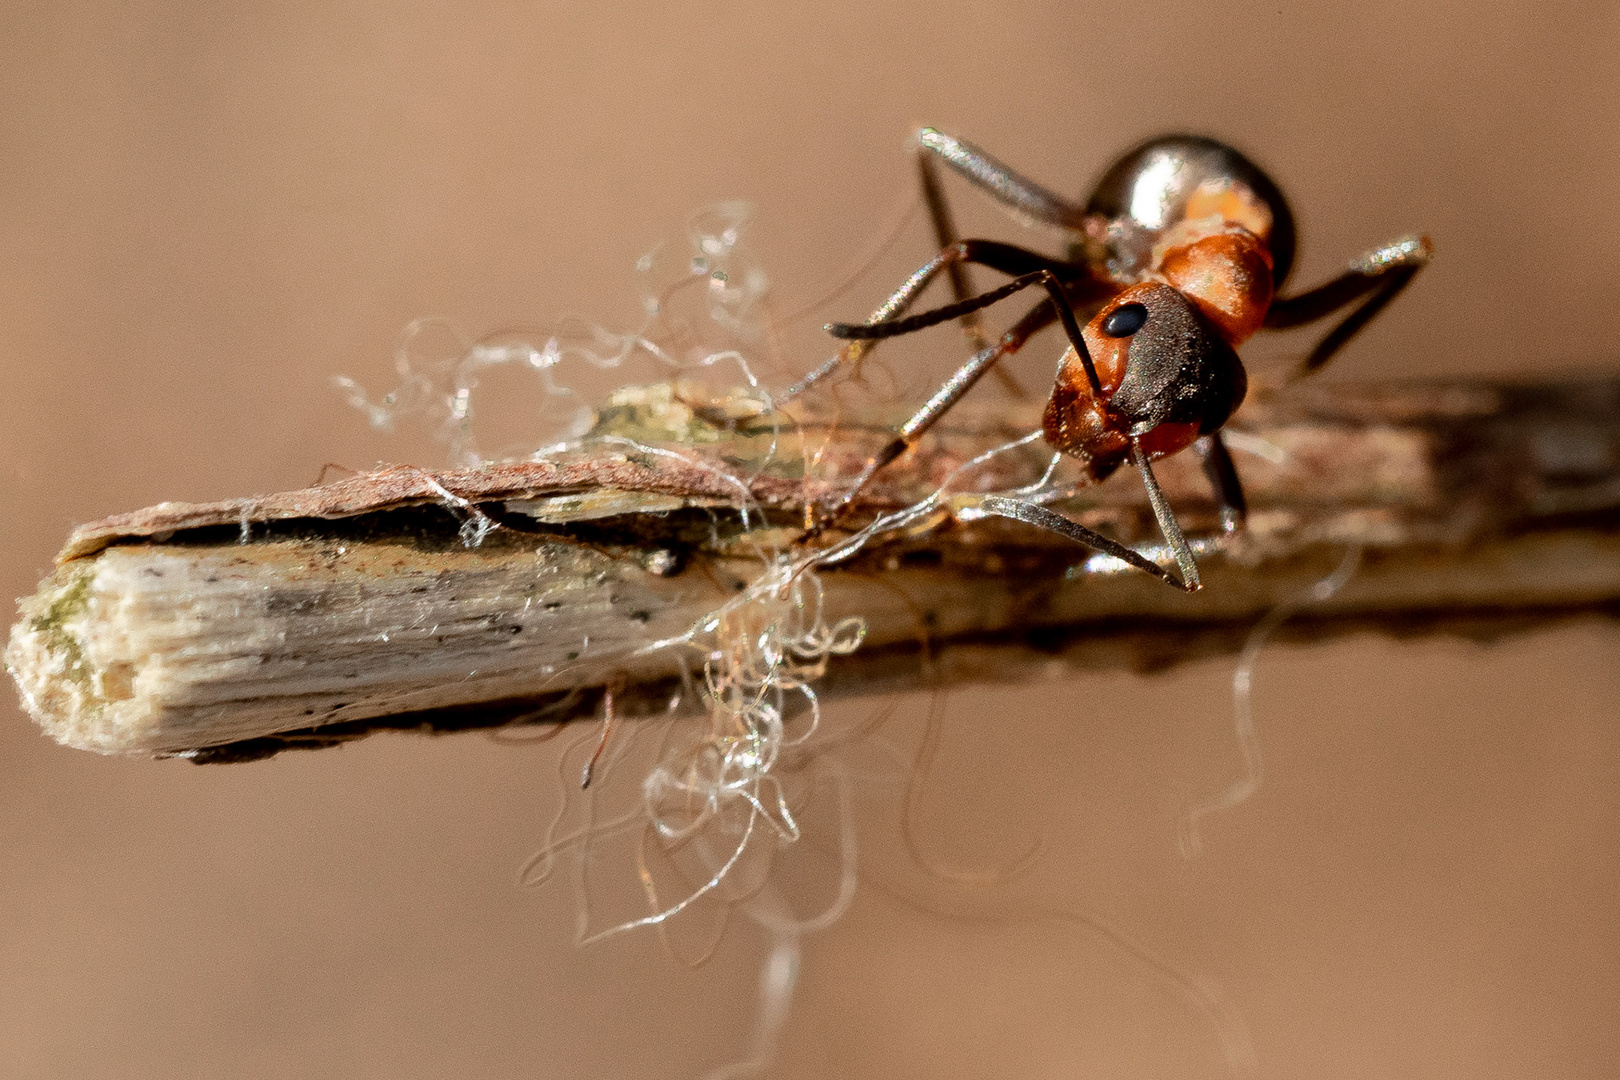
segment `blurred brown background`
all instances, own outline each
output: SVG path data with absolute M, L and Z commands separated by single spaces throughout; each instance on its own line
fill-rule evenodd
M 912 191 L 907 133 L 926 122 L 973 139 L 1060 190 L 1080 194 L 1109 158 L 1138 137 L 1177 127 L 1228 137 L 1266 164 L 1290 194 L 1305 236 L 1296 281 L 1317 280 L 1369 245 L 1418 228 L 1437 238 L 1439 261 L 1337 365 L 1333 378 L 1620 369 L 1620 8 L 1608 3 L 1008 3 L 930 4 L 6 4 L 0 14 L 0 537 L 4 594 L 29 593 L 72 524 L 165 499 L 209 499 L 306 485 L 326 462 L 440 461 L 431 441 L 376 437 L 328 385 L 340 371 L 384 387 L 398 332 L 416 316 L 445 315 L 472 334 L 576 311 L 614 328 L 635 325 L 634 259 L 703 203 L 742 196 L 761 209 L 751 243 L 785 310 L 815 300 L 895 218 Z M 1266 654 L 1255 687 L 1269 779 L 1254 801 L 1207 820 L 1201 858 L 1177 853 L 1176 814 L 1231 779 L 1230 661 L 1028 692 L 954 694 L 919 827 L 940 861 L 993 868 L 1045 838 L 1031 872 L 975 892 L 934 880 L 894 845 L 893 805 L 872 799 L 862 892 L 841 924 L 805 942 L 801 981 L 773 1076 L 1223 1076 L 1217 1031 L 1172 982 L 1076 921 L 1030 921 L 1009 913 L 1050 907 L 1105 920 L 1223 999 L 1249 1031 L 1262 1077 L 1599 1077 L 1620 1073 L 1620 721 L 1612 625 L 1586 622 L 1490 645 L 1370 639 Z M 101 759 L 49 745 L 8 701 L 0 731 L 0 1065 L 6 1077 L 692 1077 L 747 1052 L 764 939 L 739 922 L 708 967 L 688 971 L 647 934 L 576 950 L 569 890 L 512 884 L 556 802 L 557 743 L 515 750 L 481 738 L 378 738 L 351 748 L 228 768 Z M 916 222 L 866 279 L 785 337 L 801 368 L 825 355 L 817 323 L 859 315 L 927 251 Z M 1016 228 L 957 188 L 965 226 L 1011 236 Z M 914 701 L 895 720 L 894 746 L 914 745 Z M 904 370 L 916 390 L 945 372 Z

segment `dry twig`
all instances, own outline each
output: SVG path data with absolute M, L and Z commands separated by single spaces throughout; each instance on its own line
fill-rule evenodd
M 292 747 L 326 746 L 379 729 L 447 730 L 593 715 L 602 685 L 619 682 L 622 712 L 661 702 L 678 670 L 669 650 L 637 652 L 647 642 L 680 634 L 758 573 L 757 544 L 788 545 L 802 523 L 805 503 L 834 493 L 884 435 L 890 416 L 755 416 L 691 404 L 696 389 L 661 386 L 622 390 L 601 413 L 596 442 L 554 460 L 437 474 L 403 466 L 304 491 L 207 505 L 165 504 L 78 528 L 14 627 L 6 658 L 32 716 L 58 741 L 104 752 L 241 760 Z M 959 522 L 943 511 L 821 573 L 830 615 L 860 614 L 869 628 L 861 650 L 832 664 L 821 693 L 853 694 L 925 685 L 917 650 L 929 644 L 940 680 L 1026 679 L 1096 666 L 1153 668 L 1236 646 L 1252 621 L 1330 570 L 1350 544 L 1365 549 L 1365 565 L 1345 589 L 1291 624 L 1296 638 L 1363 629 L 1489 634 L 1583 612 L 1611 613 L 1620 597 L 1620 379 L 1552 383 L 1311 386 L 1251 402 L 1233 425 L 1253 509 L 1248 535 L 1205 561 L 1205 592 L 1185 597 L 1140 574 L 1107 573 L 1073 546 L 1013 523 Z M 1033 412 L 1013 406 L 961 414 L 881 477 L 855 505 L 854 522 L 919 501 L 965 461 L 1036 426 Z M 1151 537 L 1140 484 L 1087 488 L 1059 506 L 1067 513 L 1138 544 Z M 1214 509 L 1194 465 L 1170 461 L 1162 480 L 1191 532 L 1212 529 Z M 1001 457 L 971 476 L 984 489 L 1038 475 L 1047 454 L 1038 444 Z M 743 521 L 740 484 L 760 512 Z M 645 453 L 648 445 L 680 447 L 681 458 Z

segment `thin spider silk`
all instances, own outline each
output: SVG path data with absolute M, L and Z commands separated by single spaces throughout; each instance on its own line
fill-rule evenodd
M 679 633 L 640 642 L 617 656 L 592 655 L 599 669 L 653 653 L 669 654 L 683 675 L 678 688 L 657 714 L 604 718 L 568 745 L 557 764 L 561 803 L 520 880 L 538 886 L 568 872 L 576 899 L 576 939 L 583 945 L 642 930 L 656 931 L 674 956 L 696 965 L 713 953 L 734 910 L 770 942 L 759 981 L 759 1010 L 746 1058 L 709 1074 L 718 1077 L 757 1073 L 769 1066 L 796 987 L 803 937 L 831 926 L 851 904 L 857 884 L 857 850 L 849 770 L 833 752 L 816 687 L 832 659 L 858 650 L 867 629 L 859 614 L 828 611 L 820 571 L 853 558 L 874 541 L 905 534 L 947 515 L 972 521 L 987 494 L 1045 505 L 1071 496 L 1074 485 L 1059 478 L 1060 456 L 1030 456 L 1040 432 L 1015 438 L 959 465 L 929 494 L 820 549 L 796 544 L 794 529 L 772 528 L 749 483 L 761 471 L 816 478 L 821 458 L 786 428 L 790 423 L 755 370 L 770 338 L 763 301 L 769 283 L 743 243 L 749 208 L 726 202 L 694 214 L 682 240 L 658 246 L 635 264 L 644 320 L 633 332 L 612 332 L 580 317 L 562 318 L 542 333 L 468 341 L 439 319 L 412 323 L 395 357 L 396 386 L 375 398 L 351 378 L 335 380 L 347 399 L 379 431 L 421 424 L 444 443 L 454 468 L 602 452 L 662 459 L 711 472 L 732 495 L 727 508 L 740 525 L 728 555 L 749 568 L 733 593 Z M 676 427 L 635 437 L 610 429 L 570 381 L 592 371 L 607 371 L 667 406 L 681 404 L 699 375 L 726 387 L 721 395 L 694 405 L 749 417 L 765 430 L 748 461 L 722 458 Z M 829 895 L 816 904 L 773 883 L 773 865 L 802 842 L 813 819 L 831 863 Z M 525 377 L 539 404 L 517 445 L 501 444 L 486 431 L 486 414 L 502 405 L 502 378 Z M 461 543 L 476 548 L 501 527 L 477 507 L 442 487 L 439 501 L 462 521 Z M 1076 553 L 1086 573 L 1124 570 L 1119 560 Z M 984 468 L 1010 452 L 1023 464 L 1013 470 Z M 1021 482 L 984 491 L 989 474 Z M 579 779 L 588 760 L 594 777 L 584 790 Z

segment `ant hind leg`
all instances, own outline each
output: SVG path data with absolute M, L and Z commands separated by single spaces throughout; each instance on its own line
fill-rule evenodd
M 1032 309 L 998 340 L 962 365 L 865 465 L 852 484 L 814 519 L 801 539 L 809 539 L 838 518 L 877 472 L 908 450 L 996 363 L 1022 346 L 1029 336 L 1056 319 L 1061 322 L 1070 341 L 1080 357 L 1096 396 L 1101 396 L 1100 384 L 1062 281 L 1051 270 L 1043 268 L 1021 276 L 1006 285 L 959 304 L 951 304 L 917 316 L 859 325 L 831 325 L 828 331 L 857 345 L 872 340 L 914 332 L 983 308 L 1032 286 L 1043 286 L 1049 298 Z M 967 240 L 957 246 L 961 249 L 980 242 Z M 1031 253 L 1022 253 L 1033 259 L 1042 258 Z
M 916 155 L 919 185 L 934 233 L 937 250 L 942 252 L 954 246 L 960 238 L 932 156 L 920 143 Z M 976 294 L 967 265 L 959 261 L 952 261 L 946 268 L 954 300 L 961 303 Z M 974 351 L 981 350 L 989 345 L 975 313 L 960 318 L 960 324 Z
M 935 164 L 936 157 L 925 144 L 919 142 L 916 152 L 919 185 L 934 233 L 936 250 L 944 251 L 954 246 L 960 237 Z M 952 261 L 945 266 L 954 301 L 961 303 L 976 294 L 968 264 L 961 261 Z M 991 345 L 976 311 L 962 316 L 959 321 L 970 348 L 975 354 Z M 999 366 L 992 371 L 994 376 L 1005 390 L 1021 401 L 1030 396 L 1006 368 Z
M 935 155 L 956 173 L 1008 208 L 1025 217 L 1047 225 L 1073 230 L 1084 228 L 1084 207 L 1061 197 L 1015 171 L 976 146 L 925 126 L 917 134 L 920 151 Z

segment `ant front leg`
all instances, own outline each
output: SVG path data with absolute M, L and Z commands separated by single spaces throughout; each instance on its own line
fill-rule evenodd
M 856 481 L 806 532 L 806 539 L 837 518 L 877 471 L 903 454 L 952 407 L 999 358 L 1020 345 L 1033 329 L 1019 336 L 1019 330 L 1044 325 L 1054 311 L 1083 368 L 1094 398 L 1101 400 L 1105 395 L 1063 281 L 1050 269 L 1040 269 L 972 299 L 907 317 L 866 325 L 831 325 L 827 328 L 834 336 L 857 340 L 872 340 L 914 332 L 977 311 L 1036 284 L 1047 290 L 1049 301 L 1037 307 L 997 343 L 972 358 L 901 428 L 894 439 L 870 459 Z M 1048 529 L 1150 574 L 1180 590 L 1194 593 L 1202 587 L 1192 551 L 1155 477 L 1139 437 L 1130 438 L 1131 459 L 1142 477 L 1156 521 L 1177 566 L 1180 575 L 1166 570 L 1142 554 L 1035 503 L 1004 496 L 984 496 L 970 501 L 956 511 L 959 518 L 1002 516 Z M 1223 507 L 1223 521 L 1240 522 L 1244 509 L 1243 495 L 1225 446 L 1212 437 L 1198 441 Z
M 1201 587 L 1197 579 L 1195 566 L 1190 580 L 1177 576 L 1134 550 L 1038 504 L 1021 499 L 995 495 L 984 495 L 959 508 L 955 514 L 960 521 L 992 516 L 1023 522 L 1054 533 L 1132 566 L 1182 591 L 1193 592 Z
M 1321 369 L 1412 280 L 1416 273 L 1430 261 L 1433 246 L 1426 236 L 1407 236 L 1362 255 L 1340 276 L 1304 293 L 1272 301 L 1264 323 L 1267 329 L 1286 329 L 1311 323 L 1365 296 L 1364 300 L 1328 332 L 1299 366 L 1295 379 Z
M 1179 573 L 1173 573 L 1139 552 L 1088 528 L 1043 506 L 1021 499 L 995 495 L 982 496 L 963 503 L 955 512 L 958 519 L 967 520 L 989 516 L 1003 517 L 1039 527 L 1119 560 L 1184 592 L 1198 592 L 1202 587 L 1195 559 L 1182 531 L 1158 484 L 1147 455 L 1137 438 L 1131 438 L 1131 457 L 1142 477 L 1157 524 L 1176 563 Z
M 1131 437 L 1131 457 L 1142 477 L 1157 524 L 1168 545 L 1180 571 L 1180 580 L 1166 578 L 1174 585 L 1188 592 L 1197 592 L 1201 587 L 1196 562 L 1176 519 L 1158 484 L 1147 455 L 1138 437 Z

